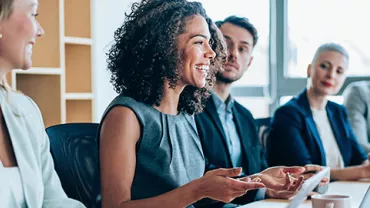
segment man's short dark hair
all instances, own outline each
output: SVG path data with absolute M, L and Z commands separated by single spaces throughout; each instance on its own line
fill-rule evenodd
M 253 47 L 255 46 L 258 40 L 258 35 L 257 30 L 254 25 L 250 22 L 248 18 L 235 16 L 234 15 L 226 18 L 222 21 L 218 21 L 214 23 L 220 28 L 223 24 L 228 23 L 238 26 L 245 29 L 252 35 L 253 39 Z

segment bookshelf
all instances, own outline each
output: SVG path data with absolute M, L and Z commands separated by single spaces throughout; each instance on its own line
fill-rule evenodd
M 33 68 L 26 70 L 14 70 L 7 76 L 9 83 L 14 90 L 17 90 L 29 96 L 36 102 L 40 109 L 43 116 L 44 122 L 46 127 L 57 124 L 75 122 L 92 122 L 93 116 L 93 100 L 94 98 L 92 88 L 92 51 L 93 43 L 91 33 L 91 0 L 39 0 L 39 11 L 40 15 L 37 18 L 45 32 L 44 36 L 38 39 L 33 50 Z

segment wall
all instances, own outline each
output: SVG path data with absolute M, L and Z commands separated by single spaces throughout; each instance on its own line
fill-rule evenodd
M 93 90 L 95 98 L 93 105 L 93 122 L 99 122 L 105 109 L 112 100 L 117 94 L 114 90 L 110 82 L 110 74 L 107 70 L 106 57 L 106 52 L 110 49 L 109 45 L 113 40 L 114 31 L 123 23 L 125 16 L 124 17 L 125 12 L 128 12 L 134 0 L 91 0 L 92 10 L 92 18 L 93 54 Z

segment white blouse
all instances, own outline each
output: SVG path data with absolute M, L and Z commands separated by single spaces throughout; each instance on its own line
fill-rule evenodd
M 24 194 L 20 172 L 18 167 L 4 167 L 1 161 L 0 162 L 0 194 L 0 207 L 24 208 L 26 208 L 27 207 Z
M 341 154 L 331 126 L 330 122 L 328 118 L 326 109 L 322 110 L 311 109 L 316 126 L 324 148 L 326 159 L 326 166 L 330 167 L 331 168 L 344 168 L 344 164 L 342 155 Z

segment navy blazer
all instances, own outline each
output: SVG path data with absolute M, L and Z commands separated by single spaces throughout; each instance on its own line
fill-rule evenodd
M 268 163 L 272 166 L 281 165 L 285 165 L 289 166 L 296 165 L 303 166 L 307 164 L 314 164 L 326 166 L 326 158 L 322 142 L 314 121 L 306 92 L 306 89 L 297 96 L 293 98 L 287 103 L 278 109 L 275 114 L 271 124 L 271 131 L 268 137 L 267 144 Z M 345 167 L 354 165 L 358 165 L 362 163 L 367 159 L 367 155 L 357 141 L 350 125 L 345 107 L 330 101 L 327 102 L 326 109 L 331 126 L 344 162 Z
M 219 168 L 233 168 L 227 144 L 226 137 L 213 100 L 214 99 L 210 98 L 203 113 L 197 114 L 195 115 L 195 119 L 204 154 L 207 161 L 207 170 Z M 234 121 L 242 144 L 243 160 L 242 169 L 248 175 L 260 172 L 267 167 L 264 151 L 259 141 L 259 140 L 254 119 L 251 113 L 245 108 L 237 102 L 235 101 L 233 108 L 232 107 Z
M 226 142 L 226 137 L 213 100 L 210 96 L 204 112 L 195 115 L 195 119 L 198 131 L 207 165 L 206 170 L 207 171 L 218 168 L 233 168 L 228 148 Z M 267 168 L 267 163 L 264 150 L 261 146 L 252 114 L 245 108 L 237 102 L 235 101 L 233 108 L 232 107 L 234 121 L 236 125 L 237 131 L 241 140 L 243 163 L 242 167 L 245 174 L 249 175 L 260 172 L 266 168 Z M 264 195 L 264 192 L 254 191 L 249 191 L 246 195 L 233 201 L 232 203 L 243 204 L 263 199 Z M 209 205 L 209 207 L 221 207 L 222 203 Z

